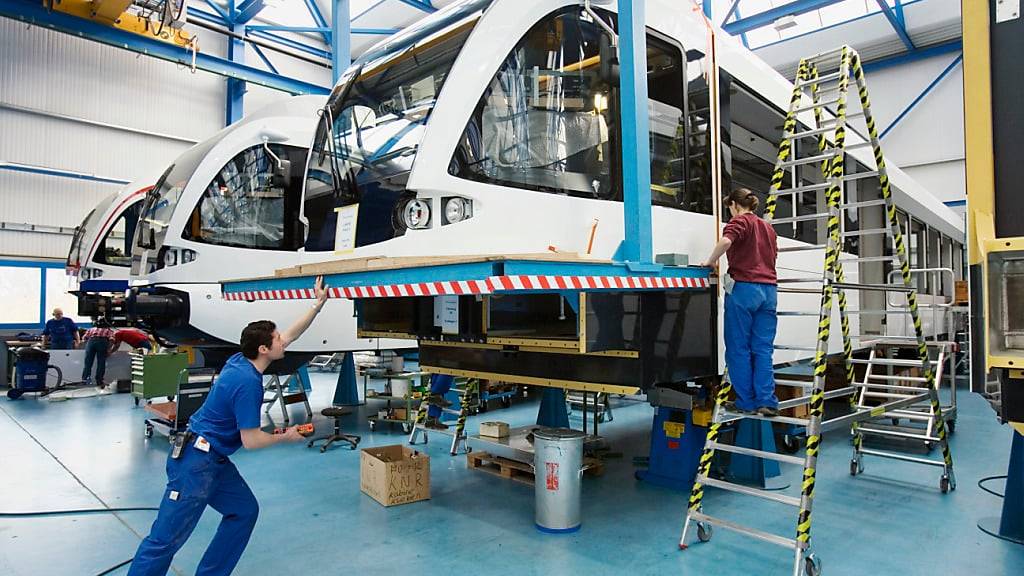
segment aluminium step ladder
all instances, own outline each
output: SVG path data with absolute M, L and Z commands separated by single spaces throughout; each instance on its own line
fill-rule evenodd
M 863 471 L 863 454 L 942 467 L 945 462 L 882 450 L 863 448 L 864 436 L 921 442 L 929 452 L 941 441 L 936 435 L 938 414 L 932 408 L 930 402 L 924 401 L 907 407 L 885 412 L 860 424 L 853 437 L 854 455 L 850 464 L 851 476 Z M 853 363 L 865 365 L 864 377 L 854 385 L 858 388 L 856 409 L 874 411 L 883 400 L 905 398 L 913 396 L 920 397 L 925 386 L 929 385 L 926 378 L 918 373 L 907 373 L 922 366 L 920 360 L 892 357 L 900 351 L 911 349 L 915 345 L 902 341 L 887 341 L 882 339 L 874 343 L 868 359 L 854 359 Z M 943 379 L 943 373 L 954 343 L 946 341 L 928 341 L 929 363 L 934 369 L 934 378 L 931 385 L 938 393 Z M 949 433 L 954 431 L 956 409 L 955 405 L 941 407 L 941 416 Z M 939 487 L 947 492 L 949 487 Z
M 467 418 L 471 409 L 469 399 L 475 395 L 479 396 L 480 380 L 475 378 L 468 378 L 465 388 L 452 387 L 451 392 L 455 392 L 461 397 L 459 410 L 439 406 L 443 414 L 452 414 L 458 416 L 454 431 L 450 432 L 445 430 L 433 429 L 426 427 L 431 395 L 427 394 L 423 396 L 418 409 L 412 429 L 409 434 L 408 443 L 413 446 L 418 443 L 420 434 L 422 434 L 422 443 L 426 444 L 428 440 L 428 431 L 452 436 L 450 451 L 451 456 L 457 455 L 461 449 L 464 453 L 469 453 L 468 436 L 465 429 Z
M 824 431 L 849 426 L 855 439 L 861 437 L 859 423 L 925 403 L 933 417 L 934 436 L 942 450 L 940 489 L 945 492 L 956 487 L 953 466 L 932 367 L 918 309 L 916 288 L 911 278 L 905 241 L 901 232 L 858 53 L 847 45 L 800 60 L 764 217 L 774 225 L 816 221 L 827 223 L 827 244 L 788 248 L 784 251 L 824 250 L 822 278 L 801 278 L 780 282 L 779 293 L 820 295 L 820 309 L 781 311 L 779 315 L 818 317 L 817 341 L 813 347 L 780 343 L 775 349 L 813 352 L 813 382 L 776 378 L 776 385 L 803 386 L 806 395 L 779 403 L 779 410 L 809 404 L 808 418 L 737 413 L 725 409 L 732 388 L 727 373 L 717 393 L 706 444 L 700 459 L 679 544 L 684 550 L 691 522 L 696 523 L 698 540 L 707 542 L 715 525 L 794 550 L 793 575 L 818 576 L 821 572 L 820 560 L 811 552 L 811 518 L 818 456 Z M 880 336 L 851 335 L 849 317 L 862 311 L 847 308 L 846 292 L 896 292 L 905 293 L 916 336 L 902 339 L 915 346 L 924 386 L 911 393 L 876 399 L 878 403 L 868 407 L 858 406 L 856 392 L 867 389 L 854 384 L 853 341 L 879 340 Z M 705 485 L 780 503 L 797 509 L 795 539 L 705 514 L 703 497 Z M 715 449 L 801 466 L 803 471 L 799 497 L 768 491 L 709 477 Z M 806 453 L 801 457 L 719 443 L 719 432 L 723 425 L 742 419 L 757 419 L 807 427 Z M 902 285 L 846 282 L 842 264 L 890 261 L 902 271 Z M 834 304 L 838 306 L 843 343 L 845 387 L 825 392 L 825 378 Z M 894 255 L 845 258 L 842 253 L 844 238 L 873 234 L 884 235 L 891 241 Z M 871 206 L 885 207 L 887 227 L 841 232 L 843 211 Z M 882 199 L 846 202 L 844 183 L 865 178 L 878 178 Z M 873 171 L 846 174 L 845 150 L 871 146 L 877 167 Z M 827 212 L 805 215 L 796 214 L 797 196 L 807 192 L 824 193 Z M 846 145 L 846 122 L 855 115 L 866 121 L 870 141 Z M 824 400 L 847 396 L 851 407 L 850 414 L 824 420 Z M 800 167 L 820 164 L 822 183 L 800 184 L 796 178 Z M 849 116 L 846 110 L 851 74 L 855 81 L 863 113 Z M 793 197 L 793 216 L 774 219 L 779 196 Z M 808 156 L 797 158 L 795 143 L 809 138 L 816 142 L 816 149 Z M 798 128 L 798 114 L 813 111 L 814 128 Z M 855 446 L 854 458 L 859 472 L 863 447 Z M 793 173 L 791 188 L 782 189 L 787 170 Z
M 264 413 L 269 415 L 274 404 L 279 403 L 285 427 L 291 424 L 287 406 L 297 403 L 303 402 L 307 416 L 307 421 L 311 420 L 313 414 L 304 383 L 297 372 L 288 376 L 287 380 L 282 384 L 279 375 L 274 374 L 264 387 L 264 395 L 268 392 L 274 393 L 272 397 L 262 399 L 265 406 Z M 290 393 L 287 388 L 293 378 L 298 379 L 299 391 Z

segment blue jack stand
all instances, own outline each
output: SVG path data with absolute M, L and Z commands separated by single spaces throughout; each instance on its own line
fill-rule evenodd
M 345 355 L 342 363 L 340 367 L 339 375 L 332 404 L 336 406 L 356 406 L 360 405 L 357 386 L 354 358 L 352 353 L 348 351 Z
M 735 481 L 768 490 L 780 490 L 788 487 L 789 483 L 785 482 L 780 478 L 781 474 L 778 462 L 735 453 L 730 456 L 729 475 Z M 775 440 L 771 422 L 761 420 L 743 419 L 737 423 L 735 446 L 754 449 L 767 452 L 776 452 Z
M 978 522 L 978 526 L 983 532 L 1000 539 L 1024 545 L 1024 435 L 1014 432 L 1012 441 L 1001 518 L 985 518 Z
M 656 406 L 652 429 L 648 466 L 647 470 L 636 470 L 635 477 L 639 480 L 652 484 L 688 493 L 692 488 L 707 435 L 707 428 L 692 424 L 692 412 Z
M 569 419 L 567 410 L 564 390 L 555 388 L 549 388 L 545 387 L 543 393 L 537 419 L 537 424 L 541 426 L 557 428 L 570 428 Z

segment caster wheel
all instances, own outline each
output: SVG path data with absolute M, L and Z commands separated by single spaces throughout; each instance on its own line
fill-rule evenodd
M 136 397 L 134 399 L 134 404 L 137 408 L 139 406 L 140 402 L 140 398 Z
M 19 399 L 23 395 L 23 391 L 19 389 L 10 389 L 7 393 L 7 397 L 12 400 Z
M 510 397 L 506 397 L 501 399 L 501 403 L 504 408 L 510 408 L 512 403 Z
M 713 535 L 713 527 L 709 524 L 699 522 L 697 525 L 697 532 L 698 540 L 702 542 L 709 542 Z
M 804 561 L 804 572 L 805 576 L 819 576 L 822 574 L 821 561 L 813 554 L 809 554 Z
M 146 425 L 144 433 L 145 438 L 151 438 L 153 435 L 153 427 L 150 425 Z
M 170 403 L 170 401 L 174 401 L 174 396 L 167 396 L 166 398 Z
M 940 486 L 940 491 L 944 494 L 950 492 L 951 490 L 955 490 L 956 486 L 955 481 L 951 479 L 950 475 L 943 475 L 940 479 L 939 488 Z
M 850 475 L 855 476 L 863 472 L 864 470 L 863 464 L 857 460 L 850 460 Z
M 956 420 L 951 420 L 946 423 L 946 427 L 949 433 L 951 434 L 955 433 L 956 425 Z
M 479 414 L 480 413 L 484 413 L 488 411 L 487 403 L 483 402 L 482 402 L 477 410 Z
M 404 423 L 403 425 L 402 423 L 402 428 L 403 432 L 407 434 L 411 432 L 412 428 L 410 424 Z
M 785 453 L 789 454 L 793 454 L 799 451 L 801 443 L 799 437 L 787 434 L 782 437 L 782 440 L 780 446 Z
M 376 423 L 373 421 L 369 421 L 369 427 L 370 431 L 374 431 L 376 427 Z

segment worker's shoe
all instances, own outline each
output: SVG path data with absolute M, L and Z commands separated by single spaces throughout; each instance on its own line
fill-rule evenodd
M 427 397 L 427 401 L 428 405 L 444 408 L 450 407 L 453 404 L 442 396 L 437 394 L 432 394 Z
M 442 422 L 437 418 L 429 418 L 429 416 L 425 424 L 426 428 L 438 430 L 448 430 L 448 425 Z
M 728 401 L 723 404 L 723 407 L 728 411 L 732 413 L 741 414 L 754 414 L 757 412 L 754 410 L 748 410 L 740 408 L 732 401 Z
M 763 406 L 757 409 L 757 414 L 767 417 L 779 417 L 779 412 L 778 408 L 774 407 Z

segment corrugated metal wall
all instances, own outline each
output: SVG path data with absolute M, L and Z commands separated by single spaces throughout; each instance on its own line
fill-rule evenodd
M 130 181 L 147 174 L 158 173 L 192 144 L 224 127 L 226 79 L 200 71 L 195 73 L 178 65 L 0 17 L 0 162 L 27 164 Z M 0 170 L 0 222 L 76 227 L 100 199 L 118 190 L 121 185 L 44 175 Z M 0 255 L 57 258 L 66 257 L 71 236 L 0 230 Z M 330 85 L 331 70 L 271 53 L 270 57 L 281 73 L 326 86 Z M 252 85 L 245 96 L 244 112 L 249 113 L 288 94 Z M 223 57 L 226 52 L 224 36 L 199 29 L 202 51 Z M 250 66 L 265 67 L 251 49 L 245 58 Z

